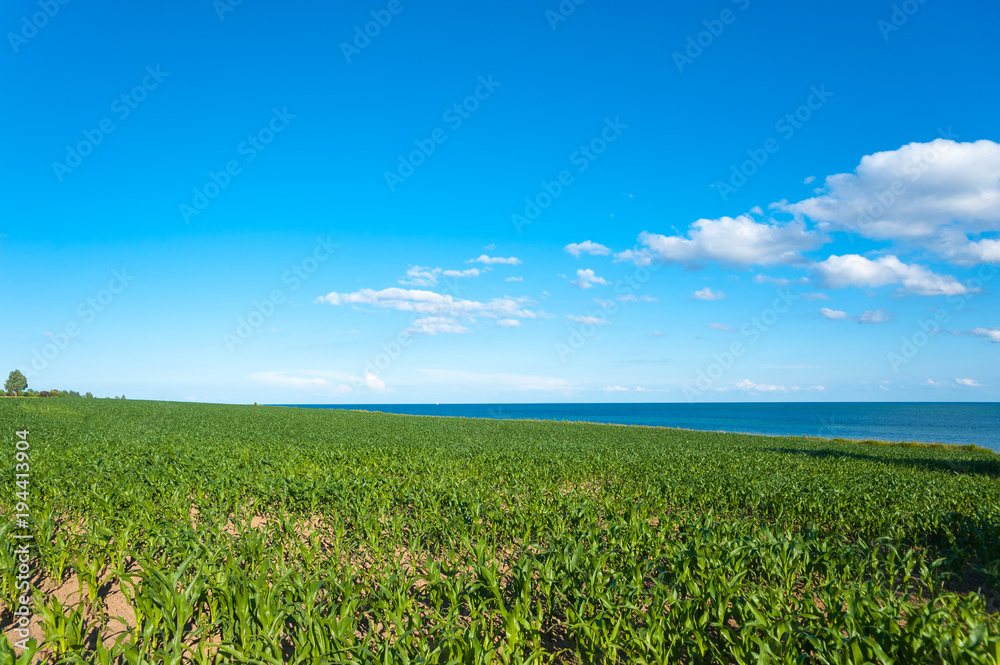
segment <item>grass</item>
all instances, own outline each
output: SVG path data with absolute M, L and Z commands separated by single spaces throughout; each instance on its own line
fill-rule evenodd
M 0 662 L 157 663 L 488 663 L 893 663 L 997 663 L 1000 658 L 1000 455 L 974 447 L 903 445 L 590 424 L 425 417 L 309 409 L 53 398 L 0 401 L 0 435 L 5 440 L 0 509 L 0 624 L 9 637 L 18 591 L 13 539 L 15 430 L 29 430 L 33 605 L 32 646 L 23 653 L 0 637 Z

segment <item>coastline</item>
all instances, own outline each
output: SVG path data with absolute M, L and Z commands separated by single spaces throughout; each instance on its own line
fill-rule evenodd
M 840 402 L 791 403 L 735 403 L 682 404 L 672 403 L 621 403 L 443 404 L 274 404 L 270 406 L 374 412 L 403 415 L 481 419 L 622 425 L 763 436 L 796 437 L 828 441 L 868 442 L 918 447 L 937 446 L 959 447 L 972 446 L 1000 453 L 1000 404 L 988 402 L 900 403 L 885 402 L 875 403 Z

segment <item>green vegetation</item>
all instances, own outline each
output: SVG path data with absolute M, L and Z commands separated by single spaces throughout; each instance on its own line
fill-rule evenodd
M 80 393 L 74 390 L 56 390 L 56 389 L 41 391 L 29 390 L 26 378 L 23 373 L 16 369 L 11 371 L 4 387 L 5 395 L 9 397 L 81 397 Z M 82 397 L 90 398 L 94 397 L 92 393 L 88 392 Z M 126 399 L 123 394 L 120 399 Z
M 14 393 L 15 395 L 26 390 L 27 388 L 27 380 L 23 373 L 16 369 L 11 371 L 7 380 L 5 383 L 5 391 L 9 393 Z
M 591 663 L 997 663 L 1000 656 L 1000 456 L 972 447 L 898 446 L 620 426 L 397 416 L 377 413 L 105 400 L 0 400 L 0 425 L 6 453 L 0 507 L 10 525 L 15 506 L 13 432 L 30 430 L 30 511 L 36 536 L 34 620 L 48 638 L 33 659 L 85 663 L 403 663 L 570 662 Z M 0 534 L 0 592 L 5 632 L 10 626 L 17 567 L 7 525 Z M 12 646 L 0 638 L 0 662 L 13 662 Z

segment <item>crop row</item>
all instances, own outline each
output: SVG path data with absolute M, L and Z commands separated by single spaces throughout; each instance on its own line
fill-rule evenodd
M 1000 620 L 996 606 L 1000 575 L 1000 457 L 980 449 L 905 447 L 619 426 L 432 418 L 296 409 L 53 399 L 0 403 L 0 431 L 31 430 L 34 619 L 45 642 L 21 654 L 22 662 L 190 663 L 225 662 L 391 662 L 774 663 L 935 662 L 997 663 L 1000 659 Z M 16 597 L 16 562 L 8 526 L 0 530 L 0 622 L 9 626 Z M 0 507 L 9 525 L 14 508 L 13 468 L 0 485 Z M 0 637 L 0 651 L 14 659 L 15 649 Z

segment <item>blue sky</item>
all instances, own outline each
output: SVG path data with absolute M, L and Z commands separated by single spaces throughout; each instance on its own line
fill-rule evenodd
M 620 401 L 996 401 L 1000 395 L 1000 240 L 1000 137 L 995 79 L 1000 53 L 993 32 L 1000 9 L 974 2 L 776 6 L 749 0 L 692 3 L 677 7 L 645 2 L 537 2 L 442 6 L 415 1 L 274 4 L 201 0 L 151 6 L 14 0 L 3 9 L 4 212 L 0 235 L 3 370 L 22 368 L 34 389 L 71 388 L 134 398 L 285 403 Z

